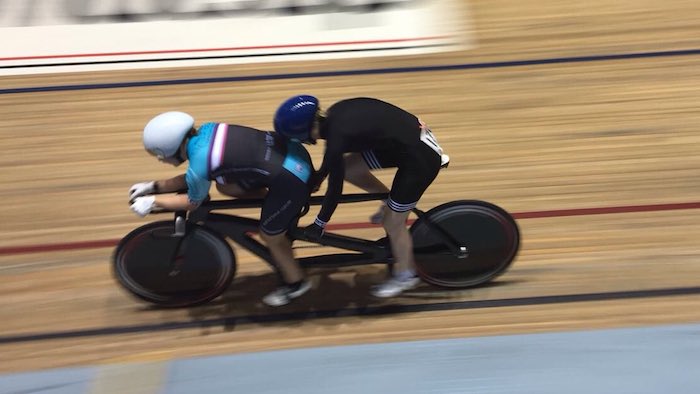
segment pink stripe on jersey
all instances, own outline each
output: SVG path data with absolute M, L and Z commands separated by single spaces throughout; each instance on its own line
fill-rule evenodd
M 226 139 L 227 135 L 228 125 L 221 122 L 217 127 L 215 134 L 214 139 L 213 145 L 210 157 L 210 167 L 211 171 L 215 171 L 222 165 L 223 161 L 224 150 L 226 145 Z

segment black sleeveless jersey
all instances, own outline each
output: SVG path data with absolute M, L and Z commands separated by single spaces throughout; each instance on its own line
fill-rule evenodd
M 218 138 L 226 138 L 221 144 L 221 161 L 217 168 L 210 168 L 211 179 L 215 179 L 220 183 L 236 183 L 246 189 L 269 186 L 270 181 L 276 177 L 283 168 L 283 162 L 287 153 L 287 140 L 276 134 L 238 125 L 228 125 L 225 135 Z M 216 155 L 217 144 L 212 142 L 212 151 L 210 155 Z M 217 129 L 217 134 L 224 131 Z M 216 165 L 210 161 L 211 165 Z
M 349 152 L 360 152 L 371 149 L 386 148 L 402 150 L 412 145 L 420 143 L 420 135 L 421 129 L 418 118 L 414 115 L 392 104 L 374 98 L 354 98 L 340 101 L 329 107 L 320 129 L 321 137 L 326 140 L 324 157 L 319 172 L 322 177 L 328 176 L 328 188 L 318 218 L 321 222 L 328 222 L 337 206 L 338 199 L 342 193 L 345 169 L 344 167 L 343 154 Z

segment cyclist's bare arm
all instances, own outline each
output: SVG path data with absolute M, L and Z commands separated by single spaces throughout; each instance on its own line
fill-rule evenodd
M 155 203 L 156 207 L 163 209 L 174 211 L 181 210 L 193 210 L 197 208 L 199 204 L 192 204 L 189 200 L 187 194 L 167 194 L 163 195 L 159 195 L 155 196 Z
M 187 188 L 185 178 L 185 174 L 181 174 L 172 178 L 161 180 L 155 181 L 155 187 L 158 193 L 169 193 L 186 190 Z
M 168 210 L 192 210 L 197 208 L 198 204 L 193 204 L 190 202 L 187 194 L 160 194 L 156 196 L 155 203 L 156 207 Z M 186 190 L 187 188 L 184 174 L 169 179 L 159 180 L 155 182 L 157 193 L 171 193 Z

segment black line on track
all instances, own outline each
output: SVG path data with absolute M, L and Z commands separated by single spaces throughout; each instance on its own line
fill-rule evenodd
M 667 297 L 690 295 L 700 295 L 700 287 L 679 287 L 672 288 L 564 295 L 527 297 L 490 300 L 479 300 L 403 305 L 397 304 L 328 310 L 284 313 L 265 315 L 235 316 L 189 321 L 178 321 L 138 325 L 116 326 L 90 329 L 0 336 L 0 344 L 7 344 L 76 338 L 97 337 L 125 334 L 157 332 L 197 328 L 232 327 L 248 324 L 275 323 L 306 320 L 359 316 L 378 316 L 420 312 L 459 310 L 540 305 L 632 299 Z
M 8 94 L 42 92 L 87 90 L 155 86 L 216 83 L 313 78 L 362 75 L 447 71 L 474 69 L 481 69 L 558 64 L 654 58 L 700 55 L 700 49 L 681 50 L 601 55 L 549 58 L 525 60 L 491 62 L 405 67 L 349 70 L 337 70 L 301 73 L 271 74 L 263 74 L 257 75 L 183 79 L 87 84 L 27 87 L 0 89 L 0 94 Z

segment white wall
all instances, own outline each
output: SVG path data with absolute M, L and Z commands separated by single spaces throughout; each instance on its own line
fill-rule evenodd
M 451 49 L 440 44 L 466 44 L 445 21 L 454 11 L 451 0 L 387 0 L 383 7 L 371 11 L 365 6 L 370 0 L 296 0 L 297 15 L 287 8 L 291 0 L 248 1 L 138 0 L 91 1 L 87 0 L 0 0 L 0 74 L 30 73 L 142 67 L 161 67 L 185 65 L 294 60 L 302 58 L 329 58 L 345 56 L 374 56 Z M 200 60 L 159 62 L 142 62 L 146 60 L 196 58 Z M 387 48 L 404 47 L 386 52 L 365 51 L 372 48 Z M 202 15 L 200 11 L 213 9 L 221 12 Z M 90 63 L 77 66 L 57 66 L 65 63 Z M 119 12 L 123 18 L 133 22 L 117 22 Z M 214 60 L 205 58 L 214 56 L 228 58 Z M 318 50 L 327 53 L 314 55 Z M 127 60 L 133 63 L 115 63 Z

